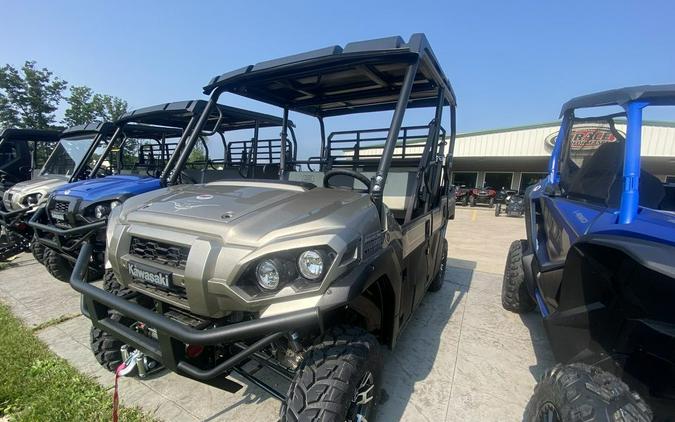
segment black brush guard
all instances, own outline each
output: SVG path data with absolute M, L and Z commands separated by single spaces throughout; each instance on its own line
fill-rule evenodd
M 74 262 L 75 260 L 73 256 L 77 248 L 100 230 L 104 229 L 107 225 L 107 219 L 97 221 L 68 229 L 62 229 L 39 222 L 46 215 L 47 207 L 43 206 L 37 210 L 27 223 L 34 231 L 38 241 L 42 244 L 58 252 L 62 256 Z M 68 246 L 61 239 L 66 239 L 73 240 Z M 45 237 L 42 233 L 48 233 L 52 235 L 52 238 Z
M 70 282 L 71 287 L 82 294 L 82 313 L 91 320 L 93 325 L 125 343 L 143 352 L 177 374 L 190 378 L 230 391 L 240 386 L 224 377 L 234 370 L 281 401 L 285 397 L 273 388 L 241 369 L 241 365 L 250 360 L 254 360 L 287 379 L 293 375 L 289 371 L 257 352 L 289 331 L 305 327 L 316 327 L 320 325 L 318 310 L 313 308 L 265 318 L 256 319 L 210 329 L 198 330 L 162 315 L 163 309 L 160 302 L 159 313 L 89 284 L 85 280 L 86 271 L 93 249 L 89 242 L 83 242 Z M 208 369 L 201 369 L 184 360 L 186 344 L 201 345 L 225 345 L 229 344 L 241 350 L 224 361 Z M 145 323 L 157 331 L 157 340 L 143 335 L 109 317 L 109 310 L 114 310 L 131 319 Z M 241 341 L 257 339 L 252 345 L 244 345 Z

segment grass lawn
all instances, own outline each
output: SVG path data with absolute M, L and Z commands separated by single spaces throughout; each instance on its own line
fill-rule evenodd
M 110 421 L 112 416 L 112 394 L 91 378 L 78 372 L 65 361 L 54 354 L 26 327 L 14 317 L 6 306 L 0 304 L 0 420 L 4 416 L 14 421 Z M 137 409 L 122 408 L 120 412 L 120 421 L 153 421 Z

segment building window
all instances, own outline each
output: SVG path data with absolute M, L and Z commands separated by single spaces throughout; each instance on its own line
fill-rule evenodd
M 476 187 L 477 178 L 478 174 L 477 172 L 453 172 L 452 183 L 456 186 L 472 188 Z
M 484 187 L 489 187 L 494 188 L 498 190 L 505 189 L 510 189 L 512 184 L 513 177 L 513 173 L 509 172 L 485 172 Z
M 519 192 L 524 192 L 527 187 L 536 183 L 543 178 L 547 177 L 548 173 L 522 173 L 519 188 Z

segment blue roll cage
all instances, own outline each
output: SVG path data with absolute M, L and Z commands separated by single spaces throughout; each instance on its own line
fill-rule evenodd
M 637 216 L 639 200 L 639 179 L 641 168 L 641 136 L 643 120 L 643 108 L 650 106 L 670 106 L 675 105 L 675 96 L 666 96 L 653 99 L 642 99 L 632 100 L 622 104 L 616 104 L 624 108 L 627 118 L 627 127 L 624 156 L 623 175 L 623 187 L 617 224 L 631 224 Z M 575 108 L 564 109 L 561 128 L 556 139 L 555 145 L 550 158 L 548 168 L 548 183 L 554 185 L 559 183 L 560 179 L 559 157 L 568 134 Z M 610 104 L 597 104 L 598 107 Z

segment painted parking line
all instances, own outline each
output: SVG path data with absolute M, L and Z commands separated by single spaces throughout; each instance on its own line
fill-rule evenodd
M 477 211 L 475 210 L 472 211 L 471 221 L 476 221 L 477 215 Z

